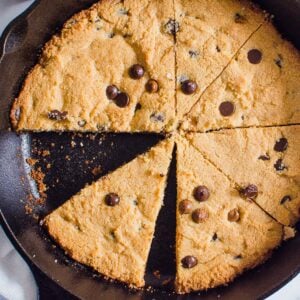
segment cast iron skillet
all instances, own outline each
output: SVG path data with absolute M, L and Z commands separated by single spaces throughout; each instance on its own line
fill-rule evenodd
M 174 277 L 175 271 L 174 258 L 176 181 L 175 176 L 176 161 L 172 162 L 165 200 L 165 205 L 160 213 L 146 274 L 146 282 L 157 288 L 153 291 L 131 291 L 121 284 L 106 281 L 89 269 L 72 261 L 52 242 L 42 228 L 38 224 L 38 220 L 58 206 L 83 187 L 86 183 L 96 179 L 130 160 L 158 142 L 163 136 L 147 134 L 124 134 L 118 135 L 110 134 L 82 135 L 46 133 L 17 135 L 9 130 L 8 114 L 12 101 L 19 91 L 25 75 L 36 62 L 42 46 L 61 26 L 64 21 L 80 10 L 89 6 L 96 1 L 90 0 L 41 0 L 35 2 L 27 11 L 10 24 L 4 33 L 0 42 L 0 209 L 1 223 L 13 243 L 32 269 L 39 285 L 41 298 L 64 299 L 77 297 L 87 299 L 119 300 L 138 299 L 199 299 L 199 293 L 181 296 L 170 293 L 172 286 L 168 284 L 162 286 L 162 281 Z M 227 287 L 220 288 L 200 293 L 202 299 L 252 299 L 263 298 L 272 293 L 294 277 L 300 271 L 300 234 L 294 239 L 283 244 L 265 264 L 244 274 Z M 279 30 L 299 48 L 300 10 L 300 2 L 296 0 L 267 0 L 258 2 L 276 16 L 275 20 Z M 25 212 L 24 205 L 31 206 L 29 194 L 35 191 L 34 183 L 28 175 L 29 170 L 25 160 L 30 156 L 40 159 L 36 166 L 47 172 L 45 181 L 49 188 L 47 192 L 47 202 L 41 205 L 35 204 L 29 214 Z M 154 270 L 159 270 L 161 274 L 160 280 L 152 274 Z M 50 155 L 44 156 L 42 150 L 50 150 Z M 101 170 L 97 172 L 91 171 L 100 164 Z M 71 146 L 72 139 L 76 145 Z M 51 168 L 46 168 L 50 162 Z

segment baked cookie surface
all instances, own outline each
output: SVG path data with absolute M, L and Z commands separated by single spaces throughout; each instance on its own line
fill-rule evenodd
M 283 125 L 300 123 L 300 104 L 299 99 L 300 89 L 299 85 L 300 63 L 300 56 L 298 51 L 289 43 L 282 39 L 270 23 L 265 23 L 249 40 L 241 49 L 222 74 L 205 92 L 183 122 L 182 128 L 187 130 L 204 132 L 210 130 L 214 130 L 222 128 L 233 128 L 238 127 Z
M 55 241 L 74 259 L 93 268 L 105 276 L 122 281 L 137 287 L 142 287 L 144 283 L 144 273 L 154 231 L 157 216 L 163 202 L 164 192 L 168 170 L 171 159 L 174 141 L 170 139 L 162 142 L 145 154 L 140 156 L 89 186 L 86 187 L 68 201 L 45 218 L 45 226 Z
M 166 29 L 169 20 L 174 18 L 173 0 L 131 1 L 102 1 L 94 5 L 91 9 L 83 11 L 75 16 L 66 23 L 60 35 L 55 37 L 45 46 L 41 59 L 28 76 L 21 92 L 14 105 L 11 115 L 13 125 L 18 130 L 51 131 L 67 130 L 72 131 L 103 131 L 126 132 L 149 131 L 153 132 L 170 131 L 175 126 L 175 65 L 174 36 Z
M 295 126 L 264 128 L 254 128 L 227 130 L 202 134 L 200 133 L 196 134 L 190 133 L 186 136 L 196 148 L 210 161 L 227 176 L 236 183 L 240 189 L 245 189 L 249 186 L 254 185 L 257 190 L 255 195 L 251 196 L 260 206 L 277 220 L 285 225 L 294 225 L 300 217 L 300 178 L 299 174 L 300 164 L 300 126 Z
M 209 162 L 185 139 L 181 139 L 177 144 L 177 183 L 178 187 L 177 206 L 177 230 L 176 239 L 177 263 L 176 290 L 180 293 L 185 293 L 194 290 L 201 290 L 223 285 L 233 280 L 238 274 L 263 262 L 274 248 L 281 243 L 284 227 L 271 218 L 252 201 L 241 198 L 234 184 L 229 181 L 227 177 Z

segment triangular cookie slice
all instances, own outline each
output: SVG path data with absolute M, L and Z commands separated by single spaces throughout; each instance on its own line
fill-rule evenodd
M 162 142 L 147 153 L 142 155 L 91 185 L 86 187 L 68 201 L 45 218 L 45 224 L 51 236 L 74 260 L 89 266 L 106 276 L 116 279 L 137 287 L 142 287 L 144 283 L 144 274 L 151 243 L 153 237 L 156 219 L 163 201 L 164 193 L 169 165 L 171 160 L 173 145 L 173 139 Z
M 226 130 L 202 134 L 187 134 L 188 138 L 203 155 L 237 184 L 240 188 L 245 197 L 250 197 L 255 201 L 266 211 L 283 224 L 288 225 L 294 225 L 300 216 L 300 126 L 285 126 L 287 127 L 263 128 L 257 128 Z M 251 193 L 251 186 L 255 186 Z
M 177 212 L 177 234 L 176 238 L 177 264 L 176 289 L 178 293 L 185 293 L 195 290 L 203 290 L 228 283 L 245 270 L 252 268 L 265 261 L 269 256 L 272 250 L 278 246 L 282 240 L 283 232 L 283 226 L 272 219 L 251 200 L 242 199 L 235 187 L 224 174 L 223 174 L 210 163 L 185 139 L 180 139 L 177 144 L 177 183 L 178 187 Z
M 235 58 L 216 81 L 206 90 L 197 104 L 192 110 L 183 124 L 183 129 L 203 132 L 214 129 L 239 127 L 254 126 L 263 126 L 293 124 L 300 122 L 300 104 L 299 97 L 300 89 L 299 85 L 300 63 L 300 56 L 298 51 L 289 43 L 282 38 L 270 23 L 266 23 L 256 32 L 239 52 Z
M 210 0 L 175 0 L 175 17 L 176 21 L 175 26 L 176 35 L 177 95 L 177 110 L 179 121 L 191 109 L 205 89 L 211 84 L 222 71 L 234 56 L 239 49 L 258 28 L 265 20 L 265 15 L 249 2 L 245 1 L 230 0 L 226 1 Z
M 77 131 L 113 131 L 117 132 L 146 131 L 156 132 L 169 131 L 173 128 L 175 120 L 175 56 L 173 35 L 166 29 L 168 23 L 174 16 L 173 0 L 155 1 L 102 1 L 94 5 L 91 9 L 83 11 L 75 16 L 66 23 L 60 35 L 53 38 L 45 47 L 39 64 L 35 66 L 27 78 L 20 94 L 14 104 L 11 114 L 12 123 L 17 130 L 54 131 L 64 130 Z

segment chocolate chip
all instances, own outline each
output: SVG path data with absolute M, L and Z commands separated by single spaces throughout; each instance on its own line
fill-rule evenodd
M 221 50 L 219 46 L 217 44 L 216 49 L 216 51 L 219 52 L 221 52 Z
M 67 116 L 68 113 L 65 111 L 61 112 L 57 110 L 53 110 L 48 113 L 48 117 L 50 120 L 54 120 L 59 121 L 66 120 Z
M 217 233 L 214 233 L 213 238 L 212 236 L 212 241 L 216 241 L 218 238 Z
M 231 222 L 237 222 L 241 219 L 240 218 L 239 210 L 236 208 L 228 212 L 228 220 Z
M 219 107 L 219 110 L 222 116 L 230 116 L 234 113 L 235 109 L 235 105 L 233 103 L 229 101 L 224 101 L 226 102 L 222 102 Z
M 274 146 L 274 150 L 278 152 L 283 152 L 287 149 L 288 145 L 288 140 L 285 138 L 279 138 L 281 139 L 277 140 Z
M 247 187 L 243 188 L 241 188 L 239 192 L 241 197 L 246 198 L 253 200 L 256 199 L 256 198 L 258 194 L 258 190 L 257 186 L 253 184 L 249 184 Z
M 119 204 L 120 200 L 119 196 L 115 193 L 110 193 L 105 196 L 105 203 L 109 206 L 115 206 Z
M 283 59 L 282 55 L 279 54 L 277 58 L 275 59 L 274 60 L 275 64 L 281 69 L 283 66 Z
M 194 190 L 193 194 L 194 198 L 198 201 L 205 201 L 209 198 L 210 194 L 210 193 L 207 187 L 205 186 L 197 186 Z
M 247 57 L 248 55 L 248 61 L 252 64 L 259 64 L 261 62 L 262 58 L 262 52 L 260 50 L 256 49 L 253 49 L 249 51 Z
M 195 57 L 199 56 L 199 51 L 189 50 L 189 54 L 191 58 L 197 58 Z
M 196 257 L 192 256 L 191 257 L 190 255 L 185 257 L 181 260 L 181 264 L 183 268 L 191 268 L 195 267 L 198 263 L 198 261 Z
M 145 72 L 144 71 L 144 67 L 139 64 L 134 64 L 134 65 L 130 67 L 129 72 L 129 74 L 131 78 L 136 80 L 141 78 L 143 77 Z
M 86 125 L 86 121 L 85 120 L 82 120 L 78 121 L 78 124 L 80 127 L 84 127 Z
M 155 93 L 158 92 L 159 88 L 158 82 L 157 81 L 153 79 L 149 79 L 148 82 L 147 82 L 145 87 L 147 92 L 151 93 Z
M 143 106 L 139 103 L 137 103 L 135 109 L 135 111 L 137 111 L 141 109 L 142 107 Z
M 263 155 L 262 155 L 257 158 L 264 161 L 266 161 L 270 160 L 270 156 L 267 154 Z
M 152 113 L 150 117 L 150 120 L 153 122 L 164 122 L 165 120 L 165 115 L 163 113 L 157 112 L 159 113 Z
M 197 208 L 199 209 L 194 210 L 192 214 L 192 220 L 196 223 L 202 223 L 206 221 L 208 219 L 209 215 L 208 211 L 206 209 L 202 208 Z
M 111 85 L 107 87 L 106 90 L 106 94 L 108 99 L 112 100 L 116 98 L 119 93 L 119 89 L 114 85 Z
M 238 255 L 234 257 L 235 260 L 239 260 L 242 259 L 242 255 Z
M 176 20 L 172 19 L 168 19 L 170 20 L 165 24 L 165 31 L 168 33 L 173 35 L 174 37 L 175 35 L 179 30 L 179 24 Z
M 193 206 L 192 202 L 188 200 L 182 200 L 179 204 L 178 208 L 181 215 L 182 214 L 188 214 L 192 212 Z
M 181 89 L 184 94 L 189 95 L 193 94 L 197 90 L 197 86 L 198 87 L 196 82 L 191 80 L 186 80 L 181 83 Z
M 123 108 L 129 105 L 130 100 L 128 94 L 124 92 L 119 93 L 115 98 L 114 101 L 117 106 Z
M 246 17 L 239 13 L 236 13 L 234 19 L 235 22 L 241 24 L 243 24 L 247 22 L 247 21 Z
M 274 168 L 278 171 L 282 171 L 287 168 L 284 164 L 282 159 L 278 159 L 274 165 Z
M 283 205 L 284 203 L 292 200 L 291 196 L 287 195 L 285 196 L 281 199 L 280 204 Z

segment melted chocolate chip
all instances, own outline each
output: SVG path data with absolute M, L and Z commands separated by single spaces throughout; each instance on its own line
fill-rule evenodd
M 66 120 L 67 116 L 68 113 L 65 111 L 61 112 L 57 110 L 53 110 L 48 113 L 48 118 L 51 120 L 61 121 Z
M 239 13 L 236 13 L 234 19 L 235 23 L 243 24 L 247 22 L 247 21 L 246 17 Z
M 278 159 L 274 165 L 274 167 L 276 170 L 277 171 L 282 171 L 287 168 L 284 164 L 282 159 Z
M 287 149 L 288 145 L 288 140 L 285 138 L 279 138 L 281 139 L 277 140 L 274 146 L 274 150 L 278 152 L 283 152 Z
M 193 206 L 192 202 L 188 200 L 182 200 L 179 204 L 178 208 L 181 215 L 182 214 L 188 214 L 192 212 Z
M 119 93 L 119 92 L 118 88 L 114 85 L 111 85 L 107 87 L 106 90 L 106 94 L 108 99 L 112 100 L 116 98 Z
M 141 78 L 143 77 L 145 72 L 143 66 L 142 66 L 139 64 L 134 64 L 134 65 L 130 67 L 129 72 L 129 74 L 131 78 L 136 80 Z
M 137 111 L 141 109 L 142 107 L 143 106 L 139 103 L 138 102 L 135 108 L 135 111 Z
M 214 233 L 213 238 L 212 236 L 212 241 L 216 241 L 218 238 L 217 233 Z
M 193 194 L 194 198 L 198 201 L 205 201 L 209 198 L 210 194 L 210 193 L 207 187 L 205 186 L 199 186 L 195 188 Z
M 196 82 L 191 80 L 186 80 L 181 83 L 181 89 L 184 94 L 189 95 L 193 94 L 197 90 L 197 86 L 198 87 Z
M 221 50 L 219 46 L 217 44 L 216 49 L 216 51 L 219 52 L 221 52 Z
M 270 156 L 267 154 L 263 155 L 262 155 L 257 158 L 264 161 L 266 161 L 270 160 Z
M 151 93 L 155 93 L 158 92 L 159 88 L 158 82 L 157 81 L 153 79 L 149 79 L 148 82 L 147 82 L 145 87 L 147 92 Z
M 226 102 L 222 102 L 219 107 L 219 110 L 222 116 L 230 116 L 234 113 L 235 109 L 235 105 L 232 102 L 228 101 L 224 101 Z
M 258 190 L 257 186 L 253 184 L 249 184 L 247 187 L 240 189 L 240 191 L 239 192 L 241 197 L 246 198 L 253 200 L 256 199 L 256 198 L 258 194 Z
M 168 19 L 170 20 L 165 24 L 165 31 L 168 33 L 173 35 L 174 37 L 176 34 L 179 30 L 179 24 L 176 20 L 172 19 Z
M 192 214 L 192 220 L 196 223 L 202 223 L 206 221 L 208 219 L 209 215 L 208 211 L 206 209 L 202 208 L 197 208 L 199 209 L 194 210 Z
M 123 108 L 129 105 L 130 100 L 128 94 L 124 92 L 122 92 L 118 94 L 114 99 L 115 104 L 119 107 Z
M 281 199 L 280 204 L 282 205 L 286 202 L 288 202 L 292 200 L 291 196 L 287 195 L 285 196 Z
M 181 260 L 181 264 L 183 268 L 191 268 L 195 267 L 198 263 L 198 261 L 196 257 L 192 256 L 191 257 L 190 255 L 185 257 Z
M 105 203 L 109 206 L 115 206 L 119 204 L 120 200 L 119 196 L 115 193 L 110 193 L 105 196 Z
M 239 210 L 236 208 L 228 212 L 228 220 L 231 222 L 237 222 L 241 219 L 240 218 Z
M 248 57 L 248 61 L 252 64 L 259 64 L 261 62 L 262 58 L 262 52 L 260 50 L 256 49 L 253 49 L 249 51 L 247 57 Z

